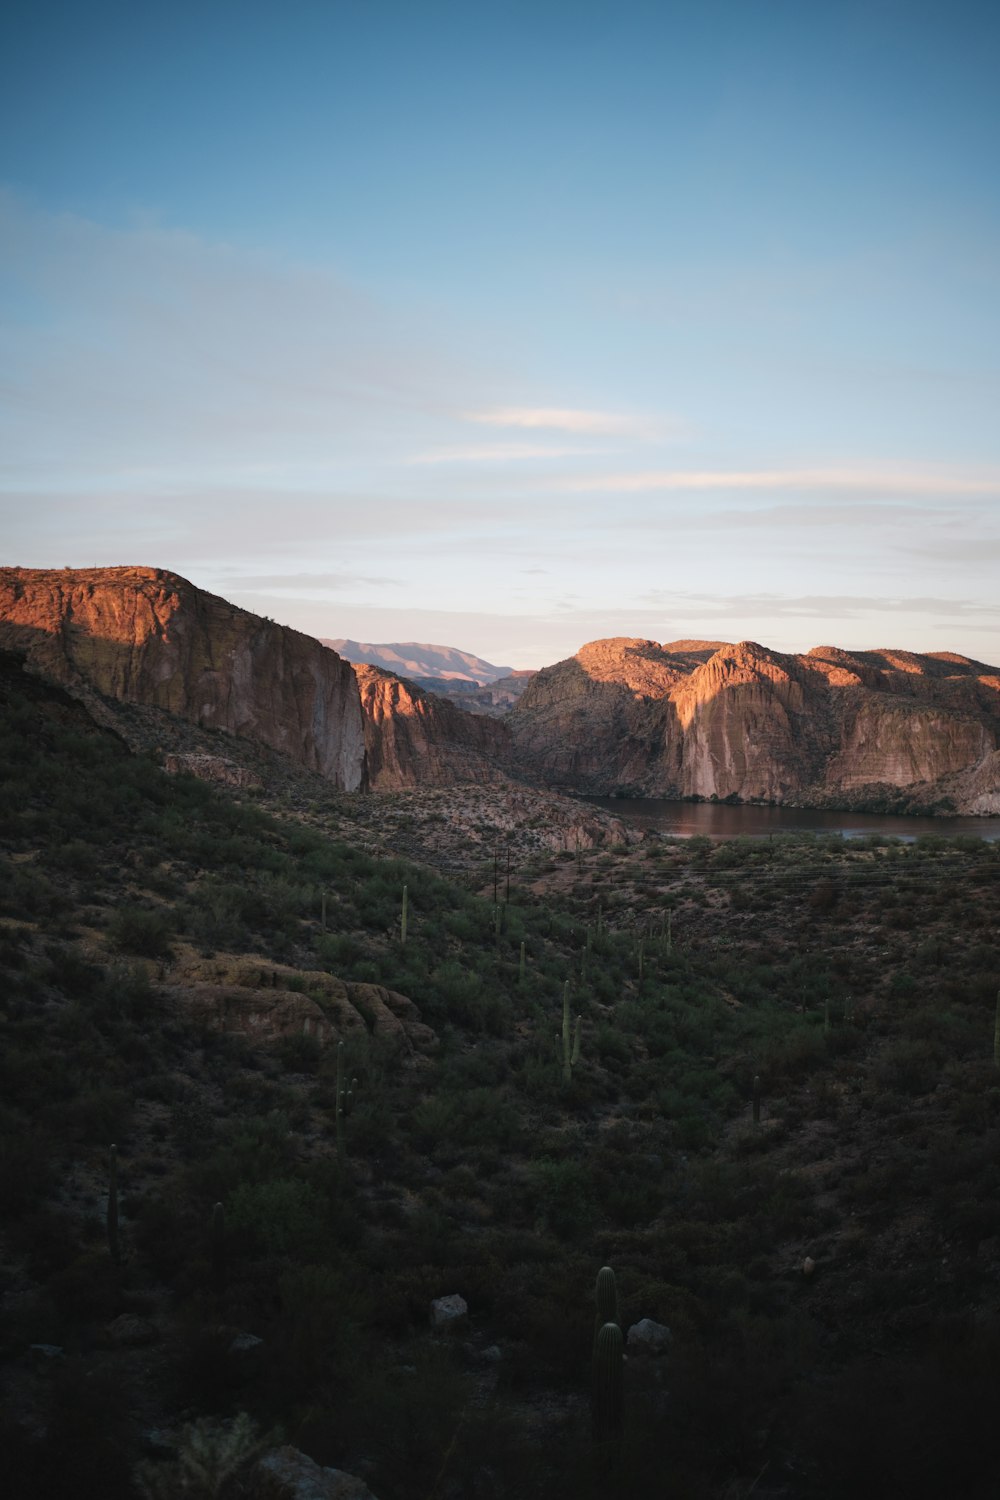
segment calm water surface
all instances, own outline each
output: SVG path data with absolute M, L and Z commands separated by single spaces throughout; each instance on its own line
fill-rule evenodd
M 650 827 L 681 838 L 699 835 L 719 839 L 796 832 L 832 833 L 852 838 L 879 833 L 910 841 L 925 833 L 940 836 L 969 835 L 993 841 L 1000 840 L 1000 818 L 899 816 L 784 807 L 736 806 L 651 799 L 588 797 L 583 799 L 639 826 Z

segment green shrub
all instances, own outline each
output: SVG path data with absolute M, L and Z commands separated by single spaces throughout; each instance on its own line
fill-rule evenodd
M 109 936 L 113 945 L 120 951 L 154 959 L 166 958 L 171 954 L 172 920 L 166 912 L 138 906 L 124 906 L 116 912 L 109 926 Z

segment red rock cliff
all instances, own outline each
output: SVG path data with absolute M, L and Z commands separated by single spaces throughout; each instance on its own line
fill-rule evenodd
M 480 782 L 498 778 L 501 767 L 509 761 L 509 741 L 506 726 L 495 719 L 468 713 L 448 700 L 420 689 L 413 683 L 372 665 L 354 665 L 360 694 L 365 726 L 369 779 L 372 789 L 387 790 L 420 785 L 447 785 L 459 782 Z
M 29 666 L 85 696 L 94 690 L 110 698 L 160 708 L 197 724 L 261 741 L 349 791 L 363 786 L 366 774 L 364 728 L 354 675 L 348 663 L 310 637 L 251 614 L 165 570 L 138 566 L 87 570 L 0 569 L 0 646 L 25 654 Z
M 926 800 L 948 795 L 962 812 L 996 811 L 995 752 L 1000 742 L 1000 672 L 952 653 L 926 656 L 888 650 L 854 653 L 823 647 L 802 656 L 778 654 L 755 643 L 677 642 L 664 645 L 642 640 L 616 639 L 591 643 L 570 659 L 537 673 L 509 717 L 515 763 L 523 772 L 569 788 L 601 793 L 625 788 L 644 795 L 816 801 L 833 796 L 849 802 L 864 788 L 913 788 Z

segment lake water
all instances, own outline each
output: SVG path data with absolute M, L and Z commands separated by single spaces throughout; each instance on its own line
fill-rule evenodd
M 657 799 L 594 797 L 582 799 L 633 823 L 679 837 L 703 836 L 718 839 L 797 832 L 838 834 L 848 838 L 876 834 L 912 841 L 922 834 L 942 836 L 967 835 L 993 841 L 1000 840 L 1000 818 L 901 816 L 781 807 L 682 802 Z

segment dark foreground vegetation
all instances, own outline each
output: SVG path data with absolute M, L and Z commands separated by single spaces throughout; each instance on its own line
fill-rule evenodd
M 4 1481 L 11 1496 L 237 1495 L 254 1434 L 363 1477 L 379 1500 L 518 1497 L 980 1497 L 996 1496 L 1000 1396 L 1000 1073 L 993 1054 L 1000 967 L 1000 846 L 973 841 L 663 841 L 516 870 L 496 910 L 490 869 L 467 881 L 364 850 L 316 805 L 294 811 L 163 772 L 92 725 L 71 701 L 8 670 L 2 681 L 0 1152 Z M 407 995 L 433 1033 L 363 1026 L 346 1031 L 340 1067 L 353 1095 L 337 1159 L 337 1039 L 295 1031 L 267 1043 L 222 1029 L 188 1001 L 178 973 L 245 957 L 322 1006 L 324 973 Z M 594 1457 L 590 1407 L 595 1274 L 614 1266 L 624 1331 L 644 1317 L 671 1328 L 669 1351 L 626 1359 L 622 1440 Z M 233 1474 L 217 1483 L 177 1463 L 178 1432 L 206 1417 L 231 1441 Z M 431 1300 L 454 1293 L 466 1299 L 469 1316 L 450 1334 L 429 1328 Z M 565 982 L 580 1025 L 579 1061 L 563 1053 Z M 117 1216 L 108 1217 L 111 1143 L 116 1143 Z

